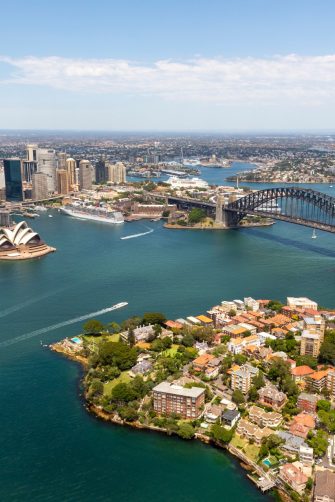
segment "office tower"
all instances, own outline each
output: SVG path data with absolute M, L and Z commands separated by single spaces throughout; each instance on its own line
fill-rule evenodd
M 12 223 L 11 220 L 9 211 L 5 209 L 0 209 L 0 227 L 10 227 Z
M 14 158 L 10 159 L 4 159 L 4 172 L 5 176 L 6 196 L 6 201 L 23 201 L 22 170 L 21 160 L 18 158 Z
M 48 178 L 47 174 L 39 172 L 37 172 L 32 175 L 32 196 L 33 200 L 42 200 L 48 198 Z
M 66 162 L 67 154 L 64 152 L 58 152 L 57 156 L 58 164 L 58 169 L 66 169 Z
M 57 179 L 56 175 L 57 163 L 57 157 L 55 149 L 45 149 L 40 148 L 37 150 L 38 166 L 38 172 L 41 172 L 47 175 L 48 187 L 48 192 L 52 193 L 56 192 L 57 188 Z
M 109 182 L 112 183 L 118 184 L 125 183 L 126 179 L 126 168 L 124 164 L 120 162 L 115 163 L 117 164 L 109 164 L 108 167 L 108 172 Z
M 58 169 L 57 172 L 58 192 L 60 194 L 68 194 L 70 190 L 69 189 L 68 173 L 66 169 Z
M 104 160 L 103 158 L 97 162 L 95 169 L 95 172 L 96 176 L 95 176 L 97 185 L 98 184 L 102 183 L 106 183 L 108 180 L 108 167 L 106 164 L 105 158 Z
M 28 144 L 26 147 L 26 159 L 23 160 L 23 180 L 29 183 L 32 181 L 32 176 L 37 170 L 37 164 L 38 166 L 37 157 L 38 145 L 36 144 Z
M 66 161 L 66 169 L 68 173 L 68 177 L 69 183 L 71 188 L 78 183 L 76 180 L 76 169 L 77 165 L 75 159 L 71 158 L 67 158 Z
M 92 189 L 92 168 L 91 163 L 87 160 L 81 160 L 79 163 L 79 186 L 80 190 L 88 190 Z

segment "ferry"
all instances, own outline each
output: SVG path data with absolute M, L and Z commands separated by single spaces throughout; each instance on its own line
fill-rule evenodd
M 74 203 L 60 208 L 60 211 L 67 215 L 71 216 L 75 218 L 86 220 L 90 220 L 100 222 L 112 224 L 120 224 L 124 222 L 124 218 L 121 212 L 115 211 L 110 211 L 104 208 Z

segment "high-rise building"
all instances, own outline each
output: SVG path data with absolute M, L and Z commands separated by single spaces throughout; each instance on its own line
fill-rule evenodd
M 57 159 L 56 150 L 52 149 L 39 148 L 37 151 L 38 165 L 38 172 L 41 172 L 47 175 L 48 187 L 48 192 L 52 193 L 56 192 L 57 188 L 57 179 L 56 175 L 57 163 Z
M 58 164 L 58 169 L 66 169 L 66 164 L 67 154 L 64 152 L 58 152 L 57 156 Z
M 79 163 L 79 184 L 80 190 L 88 190 L 92 189 L 92 168 L 91 163 L 87 160 L 81 160 Z
M 100 159 L 96 165 L 95 170 L 96 177 L 95 175 L 96 181 L 96 183 L 100 184 L 101 183 L 106 183 L 108 180 L 108 166 L 106 165 L 106 161 L 102 158 L 101 161 Z
M 313 333 L 308 330 L 303 330 L 301 337 L 301 340 L 300 355 L 304 356 L 305 355 L 309 355 L 313 357 L 318 357 L 320 351 L 321 341 L 321 335 L 319 334 Z
M 41 172 L 37 172 L 32 175 L 32 196 L 33 200 L 42 200 L 47 198 L 48 196 L 48 179 L 47 174 Z
M 76 169 L 77 165 L 75 159 L 71 158 L 67 158 L 66 161 L 66 169 L 68 173 L 68 178 L 71 189 L 73 186 L 77 184 L 76 177 Z
M 116 164 L 109 164 L 108 167 L 108 182 L 118 184 L 125 183 L 126 179 L 126 169 L 125 165 L 121 162 L 117 162 Z
M 57 175 L 58 193 L 61 194 L 68 194 L 70 190 L 69 185 L 68 177 L 68 173 L 66 169 L 58 169 L 57 171 Z
M 4 172 L 5 176 L 6 196 L 7 201 L 23 201 L 22 168 L 22 164 L 20 158 L 12 158 L 10 159 L 4 159 Z
M 186 388 L 167 382 L 162 382 L 153 388 L 154 409 L 156 413 L 166 415 L 177 414 L 186 419 L 198 418 L 201 413 L 205 400 L 205 389 L 197 387 Z
M 37 170 L 38 163 L 37 161 L 37 157 L 38 145 L 36 144 L 28 144 L 26 148 L 26 159 L 23 160 L 23 180 L 29 183 L 32 181 L 32 176 Z

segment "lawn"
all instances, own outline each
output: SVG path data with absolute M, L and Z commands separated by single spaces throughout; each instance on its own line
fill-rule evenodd
M 130 382 L 131 378 L 128 374 L 128 371 L 125 371 L 121 373 L 119 377 L 111 381 L 105 383 L 104 386 L 104 395 L 110 395 L 113 388 L 114 387 L 118 384 L 121 383 L 126 383 Z
M 118 334 L 114 334 L 110 335 L 97 336 L 89 335 L 83 335 L 83 339 L 84 339 L 89 343 L 94 343 L 98 344 L 102 342 L 102 341 L 117 342 L 119 341 L 120 337 L 120 335 Z
M 236 434 L 235 434 L 230 443 L 233 446 L 240 449 L 253 461 L 257 461 L 259 451 L 259 447 L 257 445 L 253 444 L 249 444 L 249 442 L 243 438 Z

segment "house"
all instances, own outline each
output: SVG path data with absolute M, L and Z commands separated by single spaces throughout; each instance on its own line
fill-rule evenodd
M 152 335 L 153 336 L 155 334 L 153 325 L 149 324 L 150 325 L 145 325 L 139 326 L 133 330 L 134 337 L 136 342 L 144 341 L 148 341 Z M 130 330 L 121 333 L 121 337 L 123 340 L 128 341 Z
M 306 439 L 309 431 L 310 431 L 310 428 L 302 424 L 296 422 L 292 422 L 294 423 L 289 427 L 289 431 L 292 435 L 297 436 L 301 438 Z
M 210 318 L 204 315 L 200 315 L 195 317 L 203 326 L 213 326 L 213 319 Z
M 298 436 L 292 435 L 291 433 L 284 431 L 280 430 L 276 432 L 278 436 L 286 442 L 282 446 L 281 444 L 281 449 L 282 449 L 291 454 L 295 454 L 299 453 L 300 448 L 302 445 L 307 447 L 308 446 L 305 442 L 304 439 Z
M 248 308 L 253 310 L 251 311 L 258 311 L 259 309 L 259 302 L 251 297 L 248 297 L 244 298 L 244 305 Z
M 221 364 L 222 358 L 214 357 L 213 359 L 209 360 L 209 361 L 205 370 L 205 376 L 210 379 L 213 379 L 217 377 L 219 373 Z
M 258 406 L 252 405 L 249 410 L 249 420 L 253 422 L 262 427 L 267 427 L 274 428 L 278 427 L 281 423 L 283 419 L 282 414 L 275 412 L 267 412 Z
M 313 502 L 335 502 L 335 473 L 332 471 L 326 469 L 321 471 L 317 471 L 315 477 L 315 484 L 313 498 Z
M 195 371 L 197 371 L 201 372 L 205 370 L 207 366 L 208 363 L 213 359 L 215 359 L 215 356 L 211 354 L 206 353 L 202 355 L 193 360 L 193 367 Z
M 222 328 L 223 333 L 228 335 L 232 338 L 238 338 L 248 333 L 248 330 L 238 325 L 233 325 L 229 326 L 226 326 Z
M 222 421 L 221 420 L 221 418 L 223 411 L 223 406 L 215 405 L 210 405 L 210 406 L 206 408 L 204 415 L 205 420 L 210 423 L 214 423 L 218 420 Z
M 240 414 L 238 410 L 227 410 L 223 412 L 221 418 L 222 423 L 231 428 L 234 427 L 240 418 Z
M 291 370 L 291 374 L 293 378 L 296 383 L 303 382 L 307 379 L 306 378 L 314 373 L 314 370 L 308 366 L 306 365 L 302 365 L 304 366 L 298 366 L 294 368 Z
M 273 432 L 272 430 L 266 427 L 265 428 L 261 428 L 254 424 L 253 424 L 246 420 L 242 418 L 238 423 L 236 431 L 239 435 L 244 437 L 249 440 L 253 441 L 257 444 L 261 444 L 263 438 L 270 436 Z
M 302 445 L 299 450 L 299 456 L 300 460 L 303 464 L 312 465 L 314 464 L 313 448 L 312 448 Z
M 297 402 L 297 407 L 301 410 L 306 412 L 307 413 L 316 413 L 317 403 L 319 399 L 317 395 L 305 393 L 301 393 L 298 397 Z
M 133 366 L 129 372 L 129 373 L 131 376 L 142 375 L 151 371 L 152 367 L 152 362 L 149 361 L 144 359 L 136 364 L 137 365 Z
M 299 414 L 293 417 L 293 422 L 304 426 L 309 428 L 310 429 L 314 429 L 316 424 L 313 416 L 307 413 L 299 413 Z
M 174 329 L 181 329 L 183 326 L 184 325 L 176 321 L 170 320 L 169 320 L 164 323 L 167 328 Z
M 259 397 L 259 402 L 264 405 L 272 407 L 274 409 L 281 409 L 284 405 L 287 399 L 285 394 L 277 389 L 274 385 L 268 384 L 262 388 L 258 391 Z
M 261 344 L 260 338 L 256 335 L 249 335 L 251 336 L 243 337 L 245 338 L 240 337 L 233 339 L 228 342 L 227 347 L 228 351 L 232 353 L 233 354 L 239 354 L 243 352 L 249 346 L 254 346 L 259 347 Z
M 279 469 L 279 477 L 283 482 L 288 484 L 294 490 L 301 495 L 303 494 L 305 489 L 308 478 L 296 465 L 289 463 L 282 465 Z

